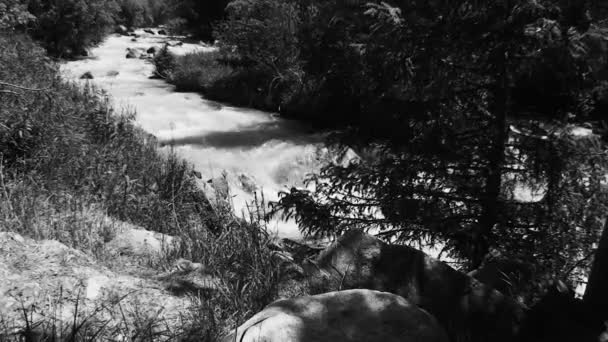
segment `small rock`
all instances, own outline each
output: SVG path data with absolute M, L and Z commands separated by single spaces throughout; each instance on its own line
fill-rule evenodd
M 191 173 L 192 176 L 198 178 L 198 179 L 202 179 L 202 175 L 201 172 L 195 171 L 197 170 L 192 170 Z
M 130 59 L 138 58 L 141 56 L 141 52 L 140 51 L 136 49 L 128 48 L 126 58 L 132 58 Z
M 200 271 L 204 271 L 204 266 L 200 263 L 196 263 L 186 259 L 180 258 L 175 262 L 175 266 L 176 270 L 184 272 Z
M 124 25 L 118 25 L 116 28 L 115 32 L 122 35 L 127 35 L 128 30 L 127 29 Z
M 153 55 L 157 53 L 157 48 L 155 47 L 151 47 L 145 51 L 149 54 L 152 54 Z
M 86 72 L 80 76 L 80 79 L 92 79 L 94 78 L 91 72 L 89 71 Z
M 132 37 L 131 42 L 137 42 L 138 41 L 137 38 L 133 38 Z
M 153 30 L 149 29 L 144 29 L 144 32 L 154 35 L 156 34 Z
M 242 189 L 247 192 L 253 194 L 258 188 L 254 180 L 249 176 L 245 174 L 239 174 L 238 179 L 241 184 Z
M 167 35 L 167 32 L 163 29 L 162 29 L 158 31 L 158 34 L 161 35 Z
M 116 237 L 106 245 L 107 248 L 116 252 L 121 255 L 150 256 L 158 255 L 173 247 L 174 237 L 155 232 L 149 231 L 142 229 L 130 228 L 126 228 L 116 234 Z

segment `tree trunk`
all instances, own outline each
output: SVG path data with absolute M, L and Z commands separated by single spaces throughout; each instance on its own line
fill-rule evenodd
M 478 230 L 474 233 L 472 241 L 473 243 L 470 271 L 479 268 L 488 252 L 491 244 L 492 235 L 495 225 L 499 222 L 500 206 L 500 199 L 502 184 L 502 169 L 505 157 L 505 145 L 508 139 L 507 126 L 507 120 L 510 102 L 509 78 L 506 54 L 506 50 L 504 46 L 497 50 L 497 65 L 501 68 L 498 81 L 497 81 L 493 90 L 494 97 L 491 110 L 494 117 L 491 125 L 492 129 L 490 138 L 491 144 L 488 150 L 488 163 L 485 172 L 485 190 L 482 199 L 482 214 L 480 218 Z
M 598 247 L 595 254 L 585 293 L 583 299 L 586 304 L 598 315 L 597 319 L 608 320 L 608 221 L 607 221 L 601 236 Z

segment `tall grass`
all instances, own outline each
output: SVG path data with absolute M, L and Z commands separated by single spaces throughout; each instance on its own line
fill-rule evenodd
M 197 185 L 192 166 L 174 154 L 159 151 L 155 138 L 138 129 L 133 123 L 134 113 L 115 113 L 104 93 L 92 87 L 81 87 L 61 81 L 56 67 L 39 47 L 25 36 L 14 35 L 8 36 L 0 35 L 0 115 L 0 231 L 11 231 L 37 239 L 55 239 L 94 255 L 100 255 L 104 243 L 114 238 L 112 227 L 96 218 L 99 213 L 138 225 L 147 229 L 176 236 L 180 246 L 166 255 L 163 262 L 154 265 L 159 268 L 167 267 L 175 258 L 186 258 L 204 265 L 205 272 L 218 279 L 218 290 L 191 294 L 199 303 L 196 309 L 183 314 L 188 318 L 176 331 L 181 332 L 172 340 L 197 341 L 213 341 L 229 329 L 277 297 L 281 274 L 268 246 L 269 239 L 260 220 L 246 220 L 236 217 L 230 208 L 212 205 Z M 87 340 L 88 336 L 79 330 L 80 337 L 58 338 L 49 336 L 49 341 Z M 143 318 L 133 324 L 148 328 L 152 321 Z M 7 336 L 0 325 L 0 340 Z

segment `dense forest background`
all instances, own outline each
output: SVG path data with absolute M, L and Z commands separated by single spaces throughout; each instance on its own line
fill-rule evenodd
M 441 246 L 443 254 L 459 262 L 459 268 L 472 274 L 491 264 L 500 265 L 502 281 L 493 285 L 527 304 L 534 303 L 552 279 L 561 279 L 573 288 L 589 280 L 584 300 L 605 317 L 608 311 L 606 235 L 608 143 L 608 5 L 598 1 L 540 0 L 462 1 L 252 0 L 216 1 L 172 0 L 1 0 L 0 5 L 0 29 L 7 35 L 28 34 L 56 57 L 73 57 L 99 42 L 119 24 L 129 27 L 165 25 L 172 30 L 210 41 L 217 40 L 219 52 L 175 57 L 166 50 L 155 60 L 159 74 L 182 90 L 198 90 L 210 98 L 275 111 L 286 117 L 313 122 L 318 128 L 335 131 L 328 143 L 338 154 L 352 148 L 361 157 L 346 165 L 330 163 L 307 180 L 314 190 L 293 188 L 272 206 L 274 214 L 295 217 L 304 232 L 318 237 L 336 234 L 355 227 L 372 230 L 387 240 Z M 2 163 L 15 165 L 23 155 L 14 131 L 7 130 L 0 145 L 5 151 Z

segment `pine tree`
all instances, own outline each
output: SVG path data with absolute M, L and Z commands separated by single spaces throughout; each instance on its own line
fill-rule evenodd
M 353 226 L 379 230 L 382 237 L 403 241 L 424 240 L 442 243 L 447 254 L 466 262 L 466 270 L 476 269 L 492 258 L 519 260 L 534 266 L 530 271 L 537 276 L 574 278 L 585 249 L 598 237 L 606 205 L 606 192 L 601 184 L 606 166 L 604 150 L 599 139 L 593 135 L 576 136 L 571 130 L 589 117 L 593 104 L 590 94 L 597 82 L 589 71 L 585 40 L 591 28 L 584 7 L 572 7 L 557 1 L 496 1 L 459 2 L 439 1 L 425 3 L 404 1 L 397 7 L 384 3 L 368 4 L 363 10 L 369 20 L 351 42 L 360 45 L 362 66 L 356 79 L 362 80 L 358 125 L 337 140 L 337 147 L 357 150 L 363 158 L 348 165 L 329 164 L 318 175 L 311 177 L 315 192 L 295 188 L 284 195 L 276 208 L 297 219 L 306 232 L 318 235 L 338 233 Z M 514 291 L 530 293 L 529 282 Z M 324 70 L 328 75 L 340 70 Z

